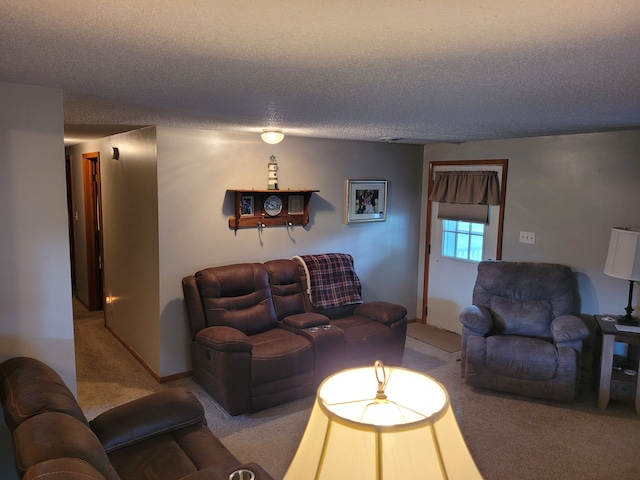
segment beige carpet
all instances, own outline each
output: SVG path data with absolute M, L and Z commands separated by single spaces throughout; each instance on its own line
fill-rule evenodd
M 460 376 L 459 354 L 444 351 L 410 337 L 407 341 L 403 366 L 426 373 L 442 383 L 447 390 L 459 425 L 479 469 L 486 480 L 546 480 L 551 479 L 574 480 L 637 480 L 640 476 L 640 419 L 636 416 L 632 405 L 612 401 L 605 411 L 597 410 L 597 396 L 586 378 L 574 403 L 562 404 L 473 389 L 464 384 Z M 305 427 L 313 400 L 309 397 L 254 414 L 230 417 L 190 378 L 160 386 L 103 327 L 100 316 L 89 314 L 79 316 L 76 322 L 76 341 L 79 401 L 88 418 L 116 405 L 161 389 L 184 385 L 191 389 L 204 405 L 209 427 L 240 460 L 258 462 L 277 480 L 282 478 L 294 454 Z
M 418 340 L 450 353 L 460 351 L 461 347 L 461 339 L 460 335 L 423 323 L 413 322 L 408 325 L 407 335 Z

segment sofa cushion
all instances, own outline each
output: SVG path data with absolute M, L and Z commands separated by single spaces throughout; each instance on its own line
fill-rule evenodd
M 37 359 L 25 357 L 15 357 L 0 364 L 0 398 L 2 402 L 4 418 L 11 431 L 24 421 L 34 416 L 47 412 L 59 412 L 67 414 L 88 425 L 86 418 L 78 403 L 61 378 L 52 368 Z
M 384 348 L 387 342 L 387 337 L 392 334 L 388 326 L 376 321 L 373 321 L 365 317 L 355 315 L 351 315 L 340 319 L 331 320 L 331 324 L 339 328 L 343 331 L 346 345 L 346 351 L 347 355 L 364 348 L 366 350 Z
M 277 319 L 271 295 L 268 272 L 263 264 L 255 263 L 248 263 L 209 268 L 195 273 L 196 281 L 203 304 L 207 326 L 227 326 L 235 328 L 250 336 L 274 328 L 277 324 Z
M 313 371 L 314 367 L 314 356 L 312 344 L 304 337 L 280 328 L 276 328 L 263 333 L 250 337 L 253 344 L 251 368 L 251 385 L 258 385 L 293 376 L 301 373 Z
M 272 295 L 275 308 L 278 319 L 281 320 L 289 316 L 299 314 L 305 312 L 304 290 L 301 281 L 298 262 L 291 260 L 280 259 L 265 262 L 265 266 L 269 274 Z
M 156 436 L 149 439 L 115 451 L 109 454 L 109 458 L 113 466 L 122 480 L 157 479 L 173 478 L 178 479 L 196 472 L 202 469 L 211 469 L 211 478 L 217 478 L 213 473 L 237 468 L 240 463 L 205 426 L 192 426 L 163 435 Z
M 498 331 L 505 334 L 523 335 L 548 338 L 551 337 L 550 326 L 552 319 L 552 308 L 550 302 L 542 300 L 536 301 L 530 301 L 508 298 L 496 295 L 491 298 L 490 305 Z
M 367 317 L 371 319 L 388 325 L 401 320 L 407 316 L 407 309 L 403 306 L 383 301 L 371 301 L 358 305 L 354 311 L 355 315 Z
M 558 363 L 558 355 L 556 347 L 552 343 L 539 339 L 507 335 L 497 335 L 486 338 L 486 354 L 485 367 L 498 374 L 521 379 L 540 380 L 548 380 L 555 377 Z
M 57 458 L 75 458 L 91 464 L 101 475 L 110 480 L 115 480 L 119 478 L 110 463 L 101 443 L 86 424 L 67 414 L 56 412 L 46 412 L 33 417 L 23 422 L 15 429 L 13 437 L 16 462 L 16 467 L 20 476 L 36 464 Z
M 571 270 L 568 266 L 556 264 L 529 262 L 483 261 L 478 264 L 478 273 L 473 292 L 473 304 L 490 308 L 490 302 L 493 296 L 501 296 L 514 301 L 546 301 L 550 302 L 553 317 L 565 314 L 573 314 L 575 310 L 573 275 Z

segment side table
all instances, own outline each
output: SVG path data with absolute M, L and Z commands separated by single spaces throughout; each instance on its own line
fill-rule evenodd
M 613 370 L 613 360 L 614 342 L 618 341 L 623 343 L 640 345 L 640 329 L 633 331 L 624 331 L 627 330 L 633 330 L 626 326 L 618 325 L 616 321 L 609 320 L 617 318 L 614 316 L 609 316 L 595 315 L 598 331 L 602 338 L 601 356 L 600 365 L 600 375 L 598 397 L 598 408 L 603 410 L 607 407 L 611 394 L 611 385 Z M 640 384 L 637 373 L 640 368 L 640 363 L 636 366 L 635 375 L 627 375 L 622 372 L 615 372 L 615 376 L 618 381 L 632 383 L 635 387 L 635 406 L 636 414 L 640 416 Z M 619 330 L 621 328 L 626 330 Z

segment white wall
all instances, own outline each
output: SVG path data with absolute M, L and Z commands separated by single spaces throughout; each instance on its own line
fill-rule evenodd
M 427 177 L 429 161 L 509 158 L 503 249 L 503 260 L 543 261 L 566 264 L 576 272 L 580 298 L 580 311 L 587 314 L 602 313 L 624 314 L 628 292 L 628 282 L 610 277 L 603 273 L 611 226 L 640 226 L 640 130 L 475 142 L 452 144 L 426 145 L 424 151 L 424 172 Z M 537 242 L 533 245 L 519 243 L 519 231 L 535 232 Z M 633 298 L 636 312 L 640 301 L 637 287 Z M 424 228 L 421 245 L 424 252 Z M 422 199 L 426 203 L 426 189 Z
M 640 225 L 638 208 L 640 165 L 635 156 L 640 149 L 640 132 L 635 131 L 449 144 L 419 146 L 287 137 L 280 145 L 268 146 L 255 134 L 159 127 L 123 134 L 82 146 L 86 151 L 102 151 L 104 209 L 108 212 L 112 195 L 120 203 L 116 213 L 105 213 L 105 238 L 130 237 L 112 253 L 105 240 L 106 289 L 116 299 L 107 318 L 116 331 L 162 378 L 189 370 L 189 334 L 182 301 L 181 278 L 207 266 L 290 257 L 296 254 L 338 251 L 353 254 L 366 300 L 382 299 L 405 305 L 413 318 L 421 306 L 424 244 L 424 221 L 418 202 L 425 200 L 421 185 L 430 160 L 509 158 L 509 166 L 503 259 L 563 262 L 577 271 L 582 313 L 621 312 L 626 302 L 627 284 L 602 274 L 610 228 L 614 225 Z M 268 158 L 272 153 L 278 158 L 280 189 L 318 189 L 311 199 L 311 221 L 307 227 L 230 230 L 227 224 L 234 210 L 228 188 L 266 188 Z M 349 178 L 380 178 L 389 180 L 388 220 L 384 223 L 344 225 L 345 180 Z M 521 230 L 536 232 L 536 245 L 519 244 L 517 235 Z M 111 145 L 120 147 L 121 161 L 104 160 Z M 157 153 L 153 146 L 153 131 L 157 140 Z
M 76 392 L 75 358 L 70 271 L 63 130 L 62 90 L 0 83 L 0 203 L 0 362 L 15 356 L 32 356 L 44 361 L 57 371 L 71 390 Z
M 364 300 L 379 299 L 406 305 L 410 317 L 415 317 L 417 265 L 422 167 L 422 147 L 405 145 L 286 137 L 282 143 L 274 146 L 267 145 L 255 134 L 159 128 L 157 129 L 158 151 L 161 352 L 163 377 L 188 369 L 189 336 L 182 303 L 181 278 L 205 267 L 242 262 L 263 261 L 310 253 L 343 252 L 354 256 L 356 270 L 363 282 Z M 319 189 L 311 198 L 311 220 L 307 227 L 281 227 L 240 229 L 236 232 L 228 228 L 228 218 L 233 215 L 232 199 L 226 190 L 237 188 L 267 189 L 267 162 L 272 153 L 278 158 L 280 189 Z M 388 213 L 386 222 L 351 225 L 344 225 L 345 181 L 353 178 L 389 180 Z
M 86 267 L 84 196 L 82 178 L 82 154 L 98 152 L 100 158 L 103 225 L 104 279 L 104 295 L 111 301 L 104 306 L 106 324 L 156 372 L 160 372 L 161 347 L 160 343 L 158 286 L 159 282 L 158 229 L 158 200 L 155 126 L 83 143 L 66 148 L 72 160 L 74 209 L 77 213 L 74 228 L 76 247 L 76 296 L 86 304 L 88 297 Z M 120 153 L 119 160 L 111 159 L 111 147 L 117 147 Z
M 62 97 L 62 90 L 4 83 L 0 84 L 0 210 L 0 362 L 16 356 L 29 356 L 37 358 L 52 366 L 61 376 L 72 392 L 77 391 L 71 291 L 68 232 L 67 226 Z M 0 477 L 8 480 L 17 479 L 13 458 L 11 434 L 0 417 Z
M 105 294 L 114 300 L 106 308 L 107 323 L 160 378 L 190 370 L 190 337 L 184 309 L 181 278 L 209 266 L 283 258 L 306 253 L 345 252 L 354 255 L 356 270 L 363 281 L 364 300 L 380 299 L 406 305 L 410 317 L 415 317 L 417 264 L 420 212 L 416 205 L 420 201 L 422 172 L 422 148 L 418 146 L 287 137 L 280 145 L 270 146 L 261 141 L 259 135 L 201 130 L 151 127 L 69 147 L 77 177 L 81 178 L 81 153 L 99 152 L 101 160 L 105 263 Z M 230 230 L 227 221 L 233 214 L 232 196 L 226 190 L 236 188 L 266 189 L 267 185 L 267 165 L 270 154 L 278 156 L 280 189 L 318 189 L 312 196 L 310 223 L 305 227 Z M 389 180 L 387 222 L 352 225 L 344 225 L 345 181 L 350 178 Z M 83 244 L 82 184 L 76 179 L 74 190 L 78 216 L 76 242 Z M 119 147 L 120 161 L 109 159 L 111 146 Z M 86 291 L 78 284 L 78 292 Z

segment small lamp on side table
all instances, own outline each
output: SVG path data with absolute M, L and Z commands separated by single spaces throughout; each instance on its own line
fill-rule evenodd
M 629 281 L 629 285 L 628 304 L 626 308 L 626 315 L 619 317 L 618 323 L 625 325 L 638 325 L 639 321 L 632 316 L 633 309 L 632 304 L 633 290 L 635 281 L 640 281 L 640 228 L 613 227 L 611 234 L 609 248 L 604 273 L 610 276 L 627 280 Z

